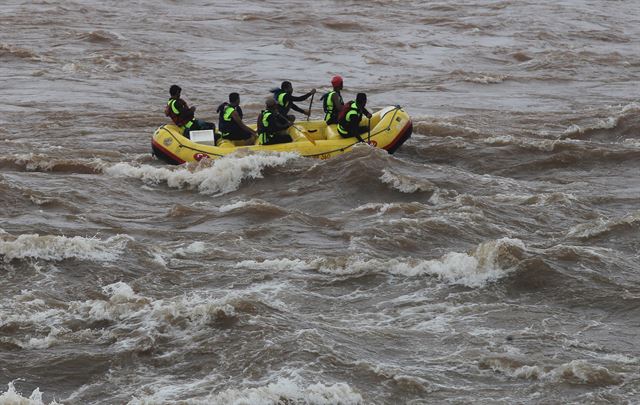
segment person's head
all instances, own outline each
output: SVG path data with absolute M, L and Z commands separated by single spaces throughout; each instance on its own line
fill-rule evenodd
M 331 83 L 334 89 L 337 90 L 341 90 L 343 87 L 343 80 L 341 76 L 337 75 L 331 79 Z
M 277 105 L 275 99 L 274 101 L 273 97 L 268 97 L 265 101 L 265 106 L 267 110 L 275 111 Z
M 240 101 L 240 97 L 238 93 L 234 92 L 233 92 L 229 94 L 229 103 L 233 105 L 239 105 Z
M 283 81 L 281 85 L 281 89 L 286 92 L 290 94 L 293 92 L 293 88 L 291 82 L 287 81 Z
M 358 93 L 356 97 L 356 103 L 358 107 L 364 108 L 366 104 L 367 100 L 367 97 L 365 93 Z
M 177 85 L 173 84 L 175 85 L 170 86 L 170 95 L 172 98 L 176 98 L 180 96 L 181 91 L 181 87 Z

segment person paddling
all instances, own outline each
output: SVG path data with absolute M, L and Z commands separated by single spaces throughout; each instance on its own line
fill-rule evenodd
M 327 125 L 336 124 L 338 121 L 338 116 L 344 105 L 343 99 L 341 95 L 341 91 L 343 88 L 343 80 L 341 76 L 337 75 L 331 79 L 331 83 L 334 89 L 330 91 L 322 96 L 323 104 L 323 109 L 325 113 L 324 119 Z
M 308 116 L 310 115 L 310 111 L 301 108 L 294 104 L 294 101 L 303 101 L 307 99 L 315 93 L 317 89 L 313 89 L 309 92 L 301 96 L 292 96 L 293 88 L 291 82 L 287 81 L 283 81 L 280 88 L 273 89 L 272 92 L 274 95 L 273 97 L 276 102 L 280 114 L 286 117 L 290 121 L 295 121 L 295 115 L 289 115 L 290 108 L 294 110 Z
M 210 129 L 215 131 L 215 124 L 198 119 L 195 119 L 196 106 L 189 107 L 186 101 L 181 98 L 181 87 L 174 84 L 169 88 L 170 98 L 165 107 L 165 115 L 171 118 L 175 125 L 179 126 L 183 131 L 183 136 L 189 138 L 190 131 L 195 130 L 201 130 Z
M 219 128 L 222 139 L 226 139 L 236 141 L 244 141 L 244 145 L 251 145 L 255 143 L 256 136 L 256 132 L 250 128 L 242 121 L 243 117 L 243 113 L 240 104 L 240 95 L 234 92 L 229 94 L 229 102 L 222 103 L 217 109 L 219 116 Z
M 371 120 L 372 115 L 366 108 L 367 97 L 365 93 L 358 93 L 355 101 L 351 101 L 345 105 L 339 115 L 337 128 L 338 132 L 343 138 L 356 137 L 360 142 L 364 142 L 360 135 L 367 132 L 370 128 L 368 126 L 362 127 L 359 125 L 364 113 Z

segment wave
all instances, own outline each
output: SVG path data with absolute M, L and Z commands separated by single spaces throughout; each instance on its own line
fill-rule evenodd
M 600 218 L 592 222 L 576 225 L 569 230 L 567 236 L 570 238 L 574 238 L 582 240 L 589 240 L 594 238 L 607 236 L 611 234 L 615 234 L 618 235 L 622 233 L 629 232 L 635 233 L 640 226 L 640 210 L 622 217 L 610 219 Z
M 158 167 L 147 165 L 135 166 L 128 163 L 120 163 L 102 168 L 104 173 L 116 177 L 141 179 L 144 183 L 156 185 L 165 182 L 170 188 L 181 188 L 197 189 L 200 193 L 210 195 L 222 195 L 238 190 L 243 179 L 263 178 L 262 172 L 264 168 L 282 166 L 293 160 L 298 159 L 299 155 L 292 153 L 264 154 L 257 153 L 246 156 L 229 156 L 212 161 L 203 161 L 196 164 L 179 166 L 174 168 Z
M 426 207 L 423 203 L 417 202 L 412 202 L 408 203 L 367 203 L 353 209 L 354 212 L 358 212 L 371 213 L 377 216 L 390 213 L 398 213 L 406 215 L 412 215 L 417 213 L 426 209 Z
M 187 404 L 210 404 L 214 405 L 241 404 L 254 404 L 269 405 L 292 404 L 325 405 L 329 404 L 352 405 L 362 404 L 363 400 L 362 396 L 345 383 L 337 383 L 330 385 L 319 383 L 306 386 L 301 382 L 286 378 L 281 378 L 275 382 L 260 387 L 239 389 L 235 388 L 228 389 L 219 393 L 209 395 L 203 398 L 195 398 L 179 402 Z M 127 405 L 142 405 L 150 403 L 163 403 L 173 399 L 160 394 L 143 397 L 135 397 Z
M 353 21 L 354 20 L 347 20 L 327 19 L 322 22 L 323 26 L 330 29 L 342 32 L 355 32 L 360 33 L 373 30 L 370 26 L 361 24 Z
M 638 134 L 640 130 L 640 121 L 637 119 L 640 112 L 640 104 L 636 102 L 612 108 L 609 116 L 602 118 L 597 118 L 591 119 L 589 123 L 581 125 L 573 124 L 566 128 L 561 135 L 561 138 L 600 140 L 607 142 L 612 142 L 612 135 L 620 134 L 638 138 Z M 615 129 L 616 131 L 612 134 L 610 131 Z
M 426 180 L 417 179 L 413 177 L 393 173 L 393 172 L 387 169 L 383 169 L 382 174 L 379 179 L 384 183 L 390 185 L 395 189 L 403 193 L 413 193 L 423 191 L 433 191 L 437 188 L 434 184 Z
M 0 255 L 6 263 L 12 260 L 30 258 L 51 261 L 59 261 L 71 258 L 103 262 L 115 261 L 124 250 L 126 245 L 134 239 L 127 235 L 117 235 L 104 240 L 77 236 L 73 237 L 31 234 L 23 234 L 16 238 L 8 237 L 3 234 L 0 238 Z
M 490 357 L 482 360 L 479 364 L 480 368 L 487 369 L 502 373 L 510 377 L 521 379 L 549 381 L 555 383 L 563 383 L 594 386 L 608 386 L 621 384 L 624 380 L 623 376 L 611 371 L 604 367 L 592 364 L 584 360 L 576 360 L 554 367 L 546 367 L 534 365 L 527 365 L 513 359 L 501 357 Z
M 287 211 L 281 207 L 259 199 L 252 199 L 248 201 L 238 201 L 234 203 L 223 205 L 218 208 L 219 212 L 224 213 L 229 213 L 234 212 L 258 214 L 262 216 L 264 220 L 281 216 L 286 215 Z
M 0 167 L 29 172 L 54 172 L 67 173 L 90 174 L 99 173 L 101 164 L 105 164 L 99 159 L 77 159 L 54 158 L 50 156 L 42 154 L 26 153 L 28 154 L 17 154 L 0 157 Z
M 42 394 L 38 388 L 34 389 L 28 398 L 21 395 L 16 389 L 13 382 L 9 382 L 7 391 L 0 393 L 0 405 L 46 405 L 42 398 Z M 54 400 L 47 405 L 61 405 Z
M 483 134 L 477 129 L 469 126 L 462 121 L 454 119 L 424 118 L 418 117 L 414 119 L 413 126 L 414 133 L 439 137 L 466 138 L 480 138 Z
M 169 337 L 175 341 L 193 342 L 194 337 L 210 332 L 211 328 L 226 328 L 238 323 L 240 314 L 254 314 L 262 307 L 283 309 L 285 305 L 272 297 L 284 287 L 282 283 L 267 283 L 242 291 L 227 292 L 218 298 L 208 291 L 194 291 L 184 295 L 158 299 L 138 293 L 124 281 L 102 286 L 102 297 L 94 299 L 71 301 L 63 305 L 49 306 L 43 299 L 34 298 L 31 292 L 24 292 L 29 296 L 18 300 L 20 304 L 9 313 L 3 313 L 0 319 L 0 329 L 26 331 L 21 335 L 16 334 L 2 342 L 24 349 L 44 349 L 63 344 L 71 340 L 95 343 L 99 341 L 111 342 L 115 351 L 152 352 L 160 339 Z M 200 249 L 195 244 L 192 249 Z
M 0 43 L 0 56 L 4 59 L 10 57 L 20 59 L 24 59 L 34 61 L 47 61 L 48 59 L 34 51 L 24 48 L 11 45 L 4 43 Z
M 115 43 L 124 40 L 124 36 L 118 33 L 110 31 L 104 30 L 96 30 L 90 32 L 79 34 L 78 37 L 79 39 L 94 43 Z
M 435 277 L 449 284 L 462 285 L 469 287 L 482 287 L 489 283 L 504 277 L 516 268 L 521 259 L 525 247 L 521 241 L 513 239 L 504 238 L 496 241 L 491 241 L 481 244 L 469 254 L 465 253 L 451 252 L 436 260 L 423 260 L 412 258 L 384 259 L 365 259 L 356 257 L 340 258 L 317 258 L 304 260 L 283 258 L 260 261 L 250 260 L 237 263 L 236 267 L 260 270 L 289 271 L 302 271 L 311 269 L 324 274 L 336 276 L 359 276 L 364 274 L 379 273 L 405 277 L 422 277 L 426 276 Z
M 480 84 L 498 84 L 503 82 L 510 78 L 510 76 L 502 74 L 494 73 L 486 73 L 466 72 L 462 70 L 455 70 L 448 75 L 455 79 L 459 79 L 463 81 L 468 82 Z

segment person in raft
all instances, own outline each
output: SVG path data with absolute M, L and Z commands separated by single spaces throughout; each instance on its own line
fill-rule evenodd
M 341 76 L 337 75 L 331 79 L 331 82 L 333 89 L 322 96 L 323 108 L 325 115 L 324 119 L 327 125 L 337 124 L 338 120 L 338 116 L 344 105 L 343 99 L 341 95 L 341 91 L 343 88 L 343 80 Z
M 203 130 L 210 129 L 215 131 L 215 124 L 198 119 L 195 119 L 196 106 L 189 107 L 186 101 L 181 98 L 181 87 L 174 84 L 169 88 L 170 98 L 165 108 L 165 115 L 171 118 L 175 125 L 179 126 L 183 131 L 183 136 L 189 139 L 189 132 L 192 130 Z
M 287 81 L 283 81 L 280 88 L 276 88 L 272 90 L 274 101 L 275 99 L 280 114 L 285 117 L 291 122 L 295 121 L 295 115 L 289 115 L 290 108 L 305 115 L 310 115 L 310 111 L 301 108 L 294 104 L 294 101 L 303 101 L 307 99 L 315 93 L 317 89 L 313 89 L 309 92 L 301 96 L 292 96 L 293 88 L 291 82 Z
M 243 113 L 240 104 L 240 95 L 234 92 L 229 94 L 229 102 L 222 103 L 217 109 L 219 116 L 219 128 L 222 139 L 237 141 L 244 141 L 244 145 L 251 145 L 255 143 L 256 137 L 256 132 L 250 128 L 242 121 L 243 117 Z
M 292 140 L 291 136 L 287 133 L 287 129 L 292 125 L 289 121 L 278 112 L 277 103 L 273 98 L 268 98 L 265 103 L 266 109 L 259 114 L 257 122 L 258 134 L 258 144 L 263 145 L 268 145 L 291 142 Z
M 372 115 L 366 108 L 367 97 L 365 93 L 358 93 L 355 101 L 351 101 L 345 104 L 339 115 L 337 129 L 339 133 L 343 138 L 356 137 L 360 142 L 364 142 L 360 135 L 367 132 L 369 130 L 369 126 L 362 127 L 359 125 L 364 113 L 370 120 Z

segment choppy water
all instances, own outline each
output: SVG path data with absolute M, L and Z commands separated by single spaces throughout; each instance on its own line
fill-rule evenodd
M 0 235 L 0 404 L 157 404 L 218 404 L 637 403 L 640 399 L 640 55 L 640 9 L 635 1 L 313 1 L 53 1 L 4 0 L 0 6 L 0 74 L 2 81 L 0 188 L 3 211 Z M 241 155 L 185 167 L 168 167 L 150 157 L 150 135 L 166 119 L 162 113 L 170 84 L 179 83 L 201 118 L 214 119 L 215 108 L 232 90 L 241 92 L 246 117 L 254 120 L 269 89 L 288 78 L 300 94 L 314 87 L 325 90 L 333 73 L 345 76 L 346 98 L 364 89 L 372 108 L 402 104 L 414 119 L 414 136 L 393 156 L 365 146 L 329 161 L 308 160 L 292 155 Z M 322 116 L 316 99 L 315 117 Z

